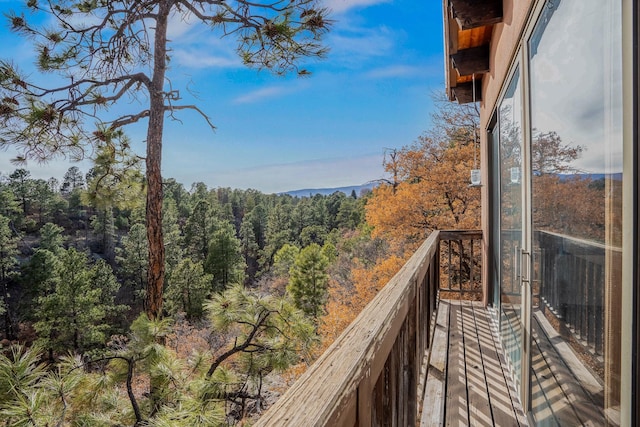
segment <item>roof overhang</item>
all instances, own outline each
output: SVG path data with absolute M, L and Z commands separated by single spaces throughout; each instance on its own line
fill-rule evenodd
M 489 71 L 490 61 L 490 44 L 494 25 L 502 21 L 503 10 L 502 5 L 502 0 L 443 0 L 446 87 L 447 95 L 450 100 L 456 100 L 460 103 L 466 103 L 481 100 L 482 76 Z

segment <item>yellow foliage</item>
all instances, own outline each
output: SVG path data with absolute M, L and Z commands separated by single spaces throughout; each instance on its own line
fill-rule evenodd
M 397 273 L 406 260 L 393 254 L 389 258 L 381 259 L 372 267 L 363 266 L 358 260 L 354 260 L 354 267 L 351 272 L 354 287 L 353 291 L 349 292 L 334 282 L 330 283 L 329 292 L 329 300 L 326 307 L 327 314 L 322 318 L 319 330 L 322 340 L 318 355 L 322 353 L 342 332 L 393 276 Z
M 472 229 L 479 228 L 480 212 L 480 189 L 469 185 L 470 170 L 474 168 L 474 144 L 455 144 L 435 143 L 431 140 L 423 137 L 416 146 L 404 149 L 398 153 L 398 160 L 394 166 L 402 171 L 397 175 L 405 178 L 401 182 L 376 188 L 366 206 L 366 218 L 368 223 L 374 227 L 372 235 L 386 238 L 394 245 L 409 244 L 412 251 L 435 229 Z

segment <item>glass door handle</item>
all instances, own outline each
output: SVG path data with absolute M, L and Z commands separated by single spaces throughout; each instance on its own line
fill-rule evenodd
M 529 268 L 530 252 L 525 250 L 521 248 L 520 250 L 519 263 L 518 261 L 519 267 L 519 274 L 522 287 L 523 286 L 530 283 Z

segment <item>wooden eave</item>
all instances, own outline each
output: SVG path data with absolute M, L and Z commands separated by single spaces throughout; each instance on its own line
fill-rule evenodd
M 456 100 L 460 103 L 478 101 L 482 100 L 481 85 L 483 74 L 490 71 L 490 47 L 494 24 L 501 22 L 502 18 L 502 0 L 443 0 L 445 53 L 445 69 L 447 94 L 450 100 Z M 474 87 L 475 80 L 475 94 Z

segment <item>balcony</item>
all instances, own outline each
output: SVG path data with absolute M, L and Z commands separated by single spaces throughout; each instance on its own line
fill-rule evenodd
M 333 344 L 258 422 L 257 426 L 349 426 L 394 425 L 398 426 L 471 423 L 513 425 L 523 422 L 523 416 L 509 382 L 508 370 L 500 362 L 498 347 L 490 328 L 489 313 L 478 301 L 481 297 L 481 231 L 434 231 L 404 266 Z
M 528 425 L 506 362 L 513 346 L 508 334 L 500 340 L 495 318 L 503 317 L 503 328 L 520 330 L 520 322 L 509 304 L 509 289 L 504 289 L 503 314 L 493 312 L 482 305 L 482 233 L 478 231 L 435 231 L 345 331 L 291 388 L 257 422 L 256 426 L 333 426 Z M 603 327 L 601 303 L 603 248 L 599 245 L 543 231 L 536 236 L 540 246 L 534 257 L 535 270 L 532 331 L 534 339 L 531 362 L 535 372 L 532 382 L 531 404 L 561 425 L 581 425 L 586 420 L 604 421 L 606 417 L 595 403 L 603 398 L 601 372 L 603 346 Z M 582 283 L 561 294 L 555 290 L 562 271 L 552 265 L 561 257 L 571 257 L 573 267 L 585 272 Z

